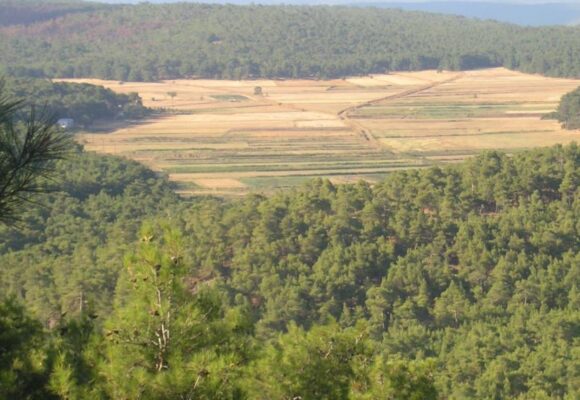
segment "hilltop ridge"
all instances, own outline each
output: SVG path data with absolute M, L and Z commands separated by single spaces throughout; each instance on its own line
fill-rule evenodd
M 464 70 L 501 66 L 525 72 L 557 76 L 580 77 L 580 53 L 572 50 L 580 47 L 580 28 L 563 27 L 527 28 L 491 21 L 483 21 L 411 11 L 327 6 L 242 6 L 181 3 L 164 5 L 143 4 L 132 6 L 100 6 L 90 10 L 72 12 L 44 21 L 0 27 L 0 65 L 9 74 L 20 76 L 39 76 L 69 78 L 87 77 L 119 80 L 146 81 L 192 77 L 237 79 L 246 78 L 320 78 L 381 73 L 391 70 L 416 70 L 433 69 Z

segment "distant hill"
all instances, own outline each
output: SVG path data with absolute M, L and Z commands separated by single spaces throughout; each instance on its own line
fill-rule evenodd
M 424 11 L 429 12 L 449 14 L 482 19 L 490 19 L 505 22 L 531 26 L 562 25 L 580 24 L 580 4 L 564 3 L 542 4 L 515 4 L 503 3 L 455 1 L 447 2 L 438 2 L 380 2 L 356 3 L 351 4 L 358 6 L 371 6 L 385 8 L 396 8 L 404 10 Z
M 547 27 L 531 28 L 491 21 L 484 21 L 455 16 L 401 10 L 336 6 L 242 6 L 181 3 L 160 5 L 146 4 L 119 6 L 99 6 L 95 9 L 73 12 L 69 10 L 85 3 L 72 3 L 64 8 L 64 15 L 51 18 L 45 17 L 25 25 L 0 26 L 0 69 L 13 76 L 74 78 L 93 77 L 123 81 L 150 81 L 188 77 L 227 78 L 333 78 L 397 70 L 420 70 L 431 69 L 464 70 L 502 66 L 525 72 L 564 77 L 580 77 L 580 27 Z M 24 3 L 32 14 L 41 8 L 42 2 L 30 0 Z
M 95 3 L 76 0 L 0 0 L 0 26 L 29 24 L 53 19 L 70 14 L 83 13 L 105 8 L 111 6 Z
M 337 5 L 345 5 L 363 7 L 398 8 L 404 10 L 424 11 L 429 12 L 463 16 L 472 18 L 487 19 L 530 26 L 565 25 L 580 24 L 580 4 L 575 4 L 570 1 L 550 2 L 546 0 L 539 0 L 531 4 L 512 0 L 504 1 L 499 0 L 453 1 L 440 0 L 436 1 L 414 0 L 404 2 L 399 0 L 394 2 L 377 0 L 369 0 L 361 2 L 353 0 L 223 0 L 206 0 L 202 1 L 184 0 L 188 2 L 200 2 L 224 4 L 260 4 L 271 5 L 275 4 L 314 5 L 326 4 Z M 142 2 L 142 0 L 100 0 L 101 2 L 117 4 L 134 4 Z M 154 4 L 175 3 L 179 0 L 147 0 Z

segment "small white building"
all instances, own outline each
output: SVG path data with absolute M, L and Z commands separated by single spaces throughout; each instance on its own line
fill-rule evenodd
M 74 120 L 69 118 L 62 118 L 57 121 L 57 125 L 61 128 L 66 130 L 74 128 Z

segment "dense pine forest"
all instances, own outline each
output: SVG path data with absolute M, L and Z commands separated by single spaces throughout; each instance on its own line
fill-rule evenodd
M 0 10 L 5 26 L 0 27 L 0 65 L 9 75 L 45 77 L 95 77 L 119 80 L 142 81 L 197 76 L 216 78 L 288 77 L 335 77 L 400 70 L 443 69 L 461 70 L 499 66 L 517 70 L 554 76 L 580 77 L 580 63 L 580 28 L 565 27 L 528 28 L 490 21 L 471 20 L 466 18 L 396 10 L 321 6 L 249 6 L 182 4 L 115 6 L 96 6 L 80 3 L 53 5 L 58 11 L 55 15 L 47 12 L 30 21 L 10 16 L 22 14 L 22 8 L 37 9 L 37 2 L 30 1 L 16 7 L 13 1 L 2 0 Z
M 0 338 L 16 350 L 2 355 L 0 395 L 6 398 L 133 398 L 260 399 L 497 398 L 572 399 L 579 390 L 577 376 L 579 314 L 580 150 L 576 144 L 507 155 L 490 151 L 459 165 L 397 172 L 373 187 L 365 183 L 335 186 L 326 180 L 313 181 L 303 187 L 269 197 L 254 195 L 234 202 L 210 198 L 178 199 L 167 181 L 134 162 L 84 153 L 79 150 L 57 166 L 59 181 L 48 181 L 51 191 L 23 211 L 17 227 L 1 227 L 0 291 L 13 299 L 0 307 L 0 325 L 15 332 Z

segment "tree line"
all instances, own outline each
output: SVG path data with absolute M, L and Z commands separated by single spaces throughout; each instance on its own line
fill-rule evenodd
M 556 112 L 555 112 L 547 116 L 550 118 L 555 118 L 562 123 L 563 128 L 571 130 L 580 129 L 580 88 L 579 88 L 563 96 Z
M 53 115 L 57 118 L 69 118 L 74 119 L 77 126 L 88 127 L 95 122 L 101 120 L 129 120 L 143 118 L 152 111 L 142 105 L 142 100 L 137 93 L 125 94 L 118 94 L 111 90 L 97 85 L 62 82 L 52 82 L 48 79 L 36 78 L 7 78 L 4 83 L 4 91 L 12 97 L 21 99 L 28 105 Z M 21 121 L 25 121 L 28 116 L 27 109 L 21 109 L 16 118 Z
M 187 4 L 157 5 L 148 4 L 98 8 L 24 25 L 8 25 L 0 28 L 0 64 L 9 75 L 44 77 L 94 77 L 124 81 L 146 81 L 190 77 L 225 78 L 337 78 L 345 76 L 401 70 L 441 69 L 460 70 L 501 66 L 525 72 L 557 76 L 580 77 L 580 27 L 530 28 L 490 21 L 471 20 L 459 17 L 384 9 L 319 6 L 246 6 Z

